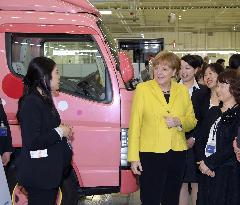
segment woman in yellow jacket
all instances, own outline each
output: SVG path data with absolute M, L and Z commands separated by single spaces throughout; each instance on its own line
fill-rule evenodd
M 129 144 L 128 159 L 131 163 L 131 168 L 134 174 L 140 175 L 140 194 L 142 205 L 174 205 L 178 205 L 180 188 L 184 171 L 187 146 L 186 144 L 185 133 L 193 129 L 196 125 L 196 121 L 190 97 L 187 88 L 171 79 L 180 68 L 180 59 L 174 54 L 170 52 L 161 52 L 153 59 L 154 75 L 154 79 L 140 84 L 137 86 L 134 97 L 132 107 L 129 134 Z

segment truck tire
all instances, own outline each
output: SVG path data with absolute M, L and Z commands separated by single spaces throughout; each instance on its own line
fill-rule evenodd
M 17 159 L 20 153 L 20 149 L 16 149 L 13 153 L 11 157 L 11 160 L 6 169 L 5 169 L 11 197 L 12 195 L 13 205 L 24 205 L 28 204 L 26 202 L 27 200 L 25 196 L 19 192 L 19 189 L 17 188 L 16 171 L 16 167 Z M 60 205 L 77 205 L 79 197 L 78 192 L 79 187 L 78 182 L 75 176 L 74 170 L 70 169 L 69 173 L 65 176 L 62 184 L 60 188 L 61 192 L 60 194 L 59 194 L 62 199 Z

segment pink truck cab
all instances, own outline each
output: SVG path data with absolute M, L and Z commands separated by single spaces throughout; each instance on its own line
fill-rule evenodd
M 127 162 L 127 147 L 128 127 L 132 94 L 131 80 L 133 76 L 133 70 L 129 58 L 124 54 L 117 51 L 114 41 L 108 33 L 100 18 L 100 13 L 86 0 L 43 0 L 39 1 L 25 0 L 21 1 L 15 0 L 0 1 L 0 80 L 1 84 L 0 95 L 10 124 L 15 151 L 13 155 L 17 160 L 17 154 L 21 147 L 21 137 L 19 125 L 16 119 L 18 100 L 22 93 L 23 88 L 22 79 L 26 73 L 28 64 L 33 57 L 40 56 L 46 56 L 52 58 L 57 64 L 61 79 L 60 92 L 54 97 L 54 101 L 64 123 L 72 124 L 74 131 L 73 152 L 74 152 L 72 164 L 73 169 L 71 175 L 63 184 L 62 192 L 63 196 L 63 204 L 73 204 L 65 201 L 72 199 L 74 193 L 85 195 L 119 192 L 124 193 L 131 193 L 138 189 L 135 177 L 132 173 Z M 14 204 L 21 204 L 18 196 Z

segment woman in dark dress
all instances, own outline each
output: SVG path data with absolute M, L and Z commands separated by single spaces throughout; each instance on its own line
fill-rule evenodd
M 202 159 L 198 162 L 199 168 L 202 173 L 199 180 L 199 185 L 197 205 L 239 205 L 240 201 L 240 165 L 236 158 L 232 144 L 233 140 L 237 136 L 237 132 L 240 122 L 240 77 L 235 70 L 230 70 L 220 74 L 218 77 L 218 81 L 217 94 L 220 101 L 222 101 L 222 106 L 216 106 L 211 108 L 208 115 L 204 121 L 201 128 L 197 134 L 200 136 L 198 141 L 195 146 L 197 146 L 197 154 L 199 159 Z
M 30 62 L 27 73 L 24 79 L 24 83 L 25 87 L 23 95 L 19 102 L 19 108 L 17 116 L 20 123 L 22 138 L 22 148 L 17 173 L 18 182 L 24 187 L 28 194 L 28 205 L 54 205 L 56 200 L 57 192 L 63 177 L 64 172 L 70 165 L 72 154 L 70 146 L 68 142 L 72 136 L 72 131 L 69 126 L 61 124 L 60 116 L 55 107 L 51 93 L 59 89 L 59 76 L 55 62 L 49 58 L 43 57 L 36 57 Z
M 195 134 L 195 130 L 200 126 L 205 114 L 209 108 L 209 103 L 203 106 L 202 99 L 205 99 L 208 92 L 208 87 L 204 86 L 197 83 L 194 76 L 198 69 L 201 65 L 198 59 L 193 55 L 188 55 L 181 57 L 181 68 L 179 73 L 181 79 L 180 84 L 184 84 L 188 89 L 192 102 L 195 114 L 196 119 L 198 120 L 197 124 L 195 128 L 189 132 L 185 134 L 187 141 L 188 148 L 184 176 L 183 181 L 181 189 L 179 201 L 179 205 L 186 205 L 190 204 L 189 196 L 191 199 L 192 205 L 196 205 L 197 196 L 198 188 L 198 173 L 199 171 L 196 163 L 196 159 L 194 149 L 194 145 L 196 138 Z M 191 191 L 189 195 L 189 187 Z

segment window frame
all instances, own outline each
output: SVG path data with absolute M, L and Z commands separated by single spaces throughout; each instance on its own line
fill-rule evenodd
M 54 41 L 66 40 L 67 42 L 74 41 L 78 41 L 84 37 L 82 36 L 86 36 L 90 41 L 90 39 L 94 42 L 103 61 L 104 66 L 105 70 L 105 99 L 103 100 L 98 100 L 90 98 L 84 95 L 79 94 L 74 92 L 74 93 L 67 90 L 63 89 L 60 88 L 60 92 L 68 94 L 74 96 L 79 97 L 85 100 L 88 100 L 94 102 L 100 103 L 109 104 L 112 102 L 113 98 L 112 84 L 107 64 L 101 49 L 98 44 L 96 40 L 92 34 L 76 34 L 54 33 L 33 33 L 13 32 L 7 32 L 5 36 L 6 50 L 6 54 L 8 67 L 11 72 L 12 73 L 19 78 L 23 79 L 24 76 L 19 74 L 15 72 L 12 66 L 12 53 L 13 35 L 21 35 L 25 37 L 36 38 L 42 38 L 46 37 L 45 38 L 40 44 L 44 44 L 46 42 L 50 42 L 45 39 Z M 44 56 L 44 50 L 40 50 L 40 56 Z

